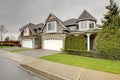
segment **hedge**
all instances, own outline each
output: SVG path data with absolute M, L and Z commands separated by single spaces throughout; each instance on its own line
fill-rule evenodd
M 68 54 L 77 55 L 83 56 L 92 57 L 93 53 L 93 52 L 88 51 L 84 50 L 77 50 L 67 49 L 66 51 Z
M 65 50 L 70 49 L 84 50 L 86 50 L 85 37 L 85 36 L 81 34 L 82 35 L 77 36 L 71 35 L 66 36 L 65 43 Z

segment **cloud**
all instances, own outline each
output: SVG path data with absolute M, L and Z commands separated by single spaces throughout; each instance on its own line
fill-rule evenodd
M 0 24 L 4 24 L 9 30 L 9 32 L 13 32 L 14 33 L 18 32 L 19 28 L 20 28 L 26 24 L 30 22 L 37 24 L 37 23 L 44 22 L 47 17 L 51 11 L 55 15 L 62 20 L 64 20 L 72 18 L 78 18 L 83 11 L 85 9 L 89 11 L 92 15 L 98 19 L 98 23 L 100 23 L 100 19 L 104 16 L 103 15 L 106 11 L 105 6 L 109 4 L 109 0 L 103 0 L 105 1 L 97 0 L 0 0 Z M 120 3 L 120 1 L 118 0 L 114 0 L 118 3 Z

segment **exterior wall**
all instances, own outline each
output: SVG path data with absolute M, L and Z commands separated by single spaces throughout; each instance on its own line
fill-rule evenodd
M 63 28 L 57 21 L 57 33 L 63 33 Z
M 33 34 L 31 30 L 29 28 L 29 36 L 32 36 Z

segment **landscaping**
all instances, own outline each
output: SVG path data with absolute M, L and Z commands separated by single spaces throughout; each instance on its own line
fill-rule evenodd
M 120 74 L 120 61 L 118 60 L 114 60 L 100 59 L 87 57 L 79 56 L 64 54 L 55 54 L 53 55 L 41 57 L 39 58 L 42 59 L 51 61 L 65 64 L 75 66 L 86 68 L 93 69 L 93 70 L 97 70 L 107 72 L 118 74 Z

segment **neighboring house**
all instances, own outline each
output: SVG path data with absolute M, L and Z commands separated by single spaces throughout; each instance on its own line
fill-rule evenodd
M 70 34 L 74 35 L 78 36 L 76 35 L 84 34 L 85 38 L 86 38 L 86 42 L 85 43 L 87 47 L 87 49 L 88 51 L 96 49 L 95 48 L 94 46 L 95 42 L 95 38 L 100 29 L 100 25 L 97 25 L 97 20 L 89 13 L 85 10 L 83 12 L 78 19 L 71 19 L 64 21 L 62 21 L 56 17 L 56 16 L 51 13 L 48 17 L 45 23 L 45 24 L 40 27 L 41 29 L 41 33 L 42 39 L 41 41 L 42 45 L 41 45 L 43 49 L 55 50 L 59 50 L 59 51 L 64 48 L 65 44 L 65 41 L 66 35 L 70 35 Z M 26 45 L 28 44 L 24 42 L 27 40 L 27 41 L 29 40 L 34 42 L 34 38 L 33 37 L 29 39 L 29 37 L 28 37 L 24 39 L 22 39 L 23 48 L 24 46 L 32 46 L 29 44 L 30 45 Z M 24 32 L 25 34 L 23 34 L 24 28 L 25 29 L 29 28 L 25 26 L 26 27 L 24 27 L 20 30 L 21 32 L 22 37 L 23 35 L 25 36 L 29 34 Z M 30 24 L 34 26 L 36 25 Z M 31 30 L 31 28 L 28 29 Z M 34 36 L 36 36 L 35 34 Z M 33 49 L 33 46 L 32 47 Z
M 39 36 L 41 29 L 44 24 L 42 23 L 36 25 L 34 24 L 30 23 L 26 25 L 20 29 L 20 34 L 19 39 L 22 47 L 31 48 L 40 48 Z
M 72 34 L 75 35 L 84 34 L 86 38 L 86 43 L 88 52 L 90 50 L 96 49 L 95 48 L 94 46 L 95 42 L 95 38 L 100 28 L 99 28 L 100 26 L 96 24 L 97 22 L 97 20 L 90 14 L 85 10 L 84 11 L 80 16 L 78 19 L 73 19 L 67 20 L 63 22 L 54 15 L 52 14 L 49 15 L 45 23 L 45 24 L 42 29 L 42 47 L 43 49 L 58 50 L 62 50 L 60 49 L 64 48 L 64 44 L 66 35 Z

